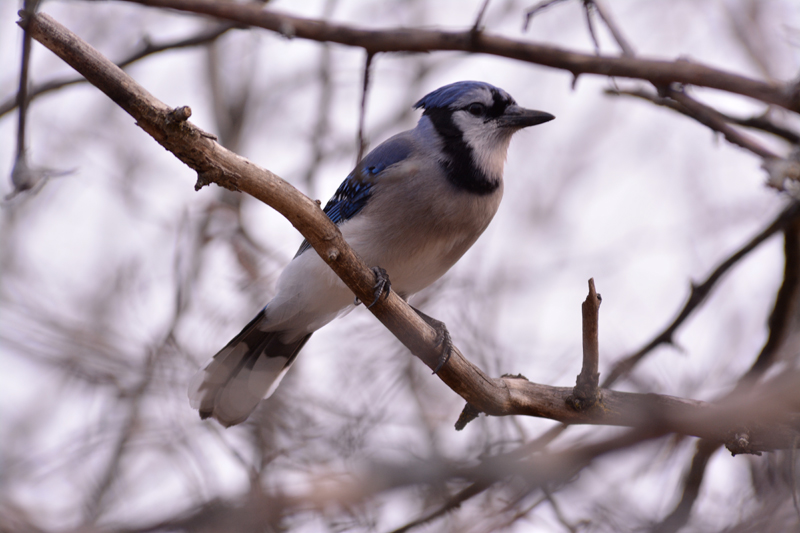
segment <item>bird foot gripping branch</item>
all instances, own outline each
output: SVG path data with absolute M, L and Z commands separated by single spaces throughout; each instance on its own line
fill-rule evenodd
M 365 307 L 370 310 L 380 299 L 382 294 L 384 296 L 384 300 L 388 298 L 391 291 L 391 281 L 386 270 L 378 266 L 369 268 L 371 269 L 375 276 L 375 282 L 373 286 L 373 301 Z M 363 304 L 360 298 L 356 296 L 353 301 L 354 307 Z
M 367 309 L 372 308 L 380 299 L 383 294 L 385 300 L 388 297 L 391 291 L 391 283 L 387 271 L 379 266 L 376 266 L 371 268 L 371 269 L 375 275 L 374 298 L 373 302 L 367 306 Z
M 453 349 L 453 345 L 452 338 L 445 324 L 438 320 L 431 317 L 412 306 L 417 315 L 437 332 L 436 343 L 436 347 L 441 346 L 442 348 L 438 363 L 432 374 L 436 374 L 441 370 L 451 357 Z

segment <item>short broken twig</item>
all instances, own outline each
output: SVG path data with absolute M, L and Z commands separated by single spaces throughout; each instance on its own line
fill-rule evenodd
M 588 280 L 589 288 L 589 293 L 582 305 L 583 343 L 583 363 L 581 372 L 577 377 L 576 385 L 573 394 L 568 400 L 570 406 L 577 410 L 585 410 L 595 405 L 599 399 L 599 370 L 599 309 L 602 299 L 595 289 L 594 278 Z

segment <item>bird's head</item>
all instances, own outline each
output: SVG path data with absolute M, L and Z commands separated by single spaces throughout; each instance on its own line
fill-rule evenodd
M 501 183 L 504 163 L 511 136 L 520 129 L 550 121 L 556 117 L 548 113 L 520 107 L 506 91 L 485 82 L 461 81 L 441 87 L 419 100 L 414 107 L 424 109 L 422 121 L 427 117 L 442 140 L 444 165 L 450 173 L 451 180 L 476 193 L 490 193 L 497 189 Z

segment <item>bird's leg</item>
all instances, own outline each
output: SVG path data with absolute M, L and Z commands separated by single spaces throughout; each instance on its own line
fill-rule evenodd
M 452 353 L 453 345 L 451 336 L 445 324 L 431 317 L 412 306 L 412 308 L 418 315 L 418 316 L 437 332 L 436 343 L 437 346 L 442 345 L 442 351 L 438 363 L 433 372 L 436 375 L 448 361 Z
M 437 374 L 448 361 L 452 353 L 453 345 L 451 336 L 445 324 L 442 322 L 431 317 L 417 309 L 411 306 L 418 316 L 437 332 L 436 343 L 437 346 L 442 346 L 442 351 L 436 367 L 433 373 Z M 367 308 L 369 309 L 379 301 L 383 294 L 384 298 L 388 298 L 391 288 L 391 282 L 385 269 L 376 266 L 371 268 L 376 278 L 374 286 L 374 300 Z M 355 304 L 357 305 L 362 302 L 356 297 Z M 407 298 L 401 295 L 404 300 Z

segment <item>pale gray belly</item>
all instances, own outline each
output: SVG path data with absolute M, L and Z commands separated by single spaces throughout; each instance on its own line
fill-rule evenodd
M 500 201 L 498 197 L 463 197 L 459 203 L 458 198 L 439 209 L 421 207 L 415 203 L 413 207 L 395 204 L 391 210 L 370 209 L 354 220 L 345 222 L 341 227 L 344 237 L 366 263 L 370 266 L 379 266 L 387 270 L 394 290 L 404 296 L 408 296 L 421 290 L 433 283 L 449 270 L 474 243 L 488 225 L 495 213 Z

